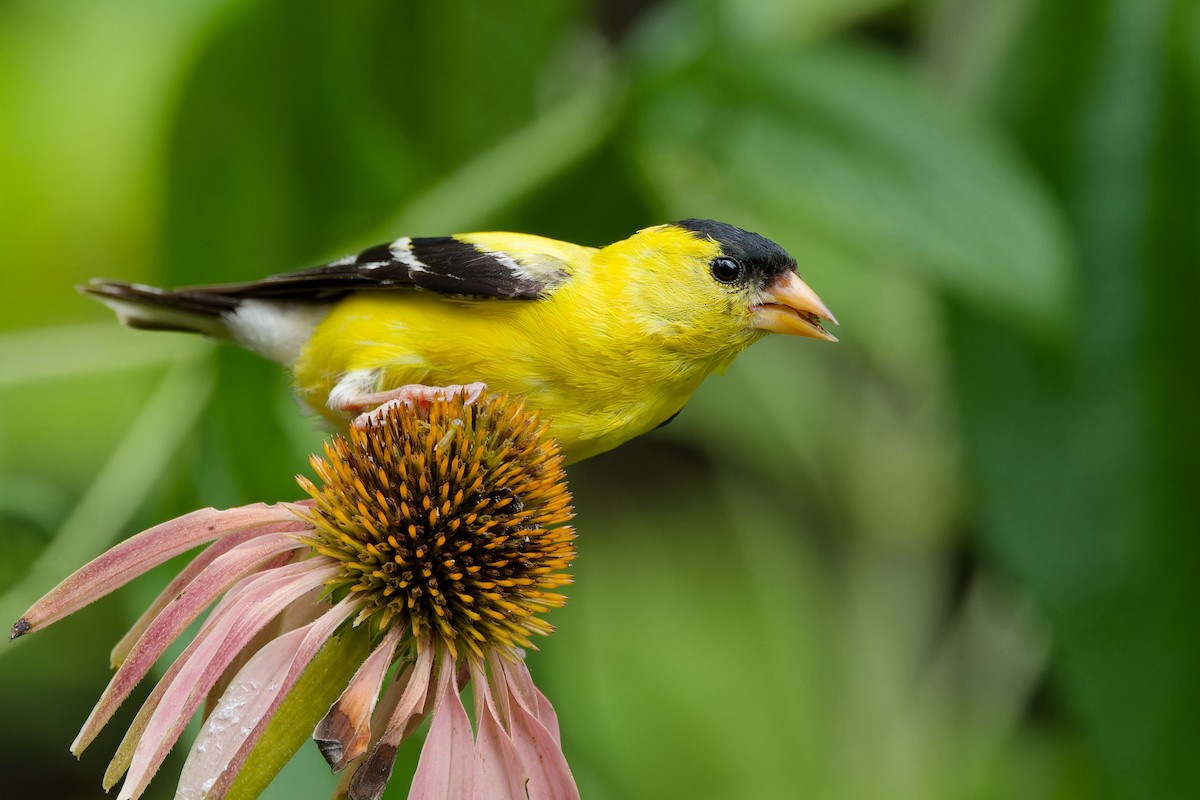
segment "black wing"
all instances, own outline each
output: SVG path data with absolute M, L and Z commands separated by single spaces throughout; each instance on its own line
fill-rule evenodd
M 328 301 L 355 291 L 382 290 L 404 287 L 423 289 L 449 295 L 484 298 L 537 299 L 567 279 L 566 267 L 547 269 L 543 262 L 535 269 L 525 266 L 513 255 L 487 249 L 454 237 L 410 238 L 406 237 L 312 269 L 270 277 L 249 283 L 191 287 L 171 293 L 182 296 L 218 296 L 235 301 L 252 298 Z

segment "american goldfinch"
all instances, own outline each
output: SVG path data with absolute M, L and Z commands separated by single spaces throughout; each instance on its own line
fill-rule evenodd
M 427 400 L 439 392 L 487 390 L 521 396 L 547 420 L 569 461 L 577 461 L 610 449 L 673 419 L 707 375 L 724 371 L 739 352 L 770 331 L 836 342 L 820 323 L 837 321 L 796 272 L 796 262 L 779 245 L 757 234 L 716 221 L 690 219 L 640 230 L 629 238 L 598 249 L 521 233 L 475 233 L 433 238 L 401 238 L 315 268 L 247 283 L 168 290 L 96 279 L 83 288 L 113 308 L 122 322 L 134 328 L 196 332 L 237 344 L 289 368 L 301 403 L 340 424 L 385 403 Z

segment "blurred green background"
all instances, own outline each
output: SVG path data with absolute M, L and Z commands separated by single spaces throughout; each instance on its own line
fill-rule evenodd
M 0 4 L 0 615 L 12 621 L 49 586 L 121 537 L 194 507 L 299 497 L 292 479 L 322 436 L 297 410 L 278 367 L 186 336 L 129 332 L 72 288 L 93 275 L 166 285 L 247 279 L 310 265 L 395 236 L 510 228 L 600 246 L 648 225 L 690 216 L 725 219 L 780 241 L 842 322 L 839 345 L 768 339 L 706 385 L 672 426 L 571 470 L 580 534 L 576 587 L 531 668 L 563 719 L 565 747 L 585 798 L 1200 798 L 1194 755 L 1200 738 L 1200 532 L 1196 301 L 1200 293 L 1200 4 L 1183 0 L 683 0 L 320 3 L 313 0 L 8 0 Z M 170 573 L 163 569 L 54 628 L 0 648 L 0 761 L 7 797 L 96 798 L 119 723 L 76 764 L 66 749 L 107 679 L 107 650 Z M 334 780 L 308 746 L 267 791 L 268 798 L 325 797 Z M 388 797 L 404 797 L 417 748 L 406 748 Z M 168 798 L 182 760 L 177 752 L 150 792 Z

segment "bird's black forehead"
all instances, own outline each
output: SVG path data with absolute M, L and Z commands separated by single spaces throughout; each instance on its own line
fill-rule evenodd
M 769 276 L 795 269 L 795 261 L 781 246 L 761 235 L 721 222 L 703 219 L 687 219 L 672 223 L 672 225 L 712 239 L 719 244 L 724 254 L 758 270 Z

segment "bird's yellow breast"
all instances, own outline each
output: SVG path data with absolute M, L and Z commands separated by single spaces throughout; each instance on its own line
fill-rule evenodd
M 344 374 L 360 370 L 377 371 L 379 392 L 408 384 L 442 385 L 484 382 L 491 392 L 519 395 L 540 412 L 572 462 L 602 452 L 654 427 L 680 409 L 699 382 L 646 363 L 633 350 L 638 345 L 596 335 L 571 323 L 568 315 L 539 301 L 453 301 L 426 292 L 359 294 L 339 303 L 319 327 L 295 368 L 295 382 L 302 400 L 332 420 L 343 421 L 325 405 L 331 390 Z

